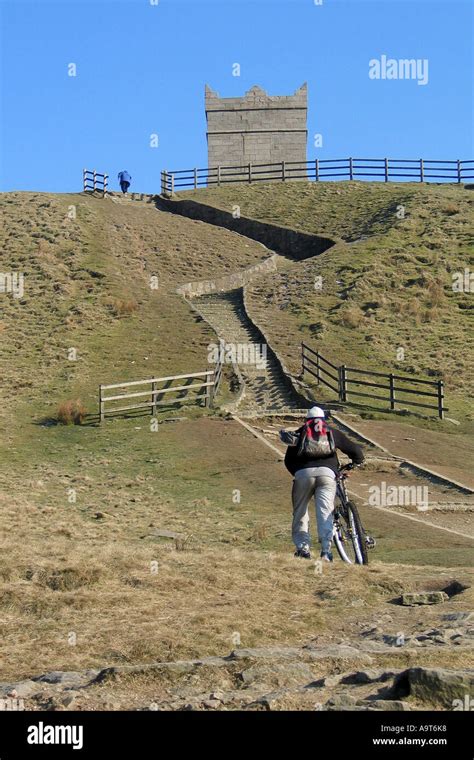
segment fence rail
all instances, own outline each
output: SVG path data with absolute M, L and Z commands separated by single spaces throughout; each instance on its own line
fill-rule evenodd
M 283 181 L 301 179 L 319 181 L 347 179 L 351 180 L 358 179 L 388 181 L 404 181 L 461 183 L 474 178 L 474 160 L 388 159 L 390 158 L 349 158 L 340 159 L 318 159 L 302 162 L 290 162 L 286 161 L 264 164 L 249 164 L 238 166 L 223 166 L 169 171 L 164 169 L 161 173 L 161 194 L 171 194 L 181 189 L 194 189 L 233 182 Z
M 390 373 L 383 373 L 367 370 L 362 370 L 344 365 L 335 366 L 319 353 L 302 342 L 301 349 L 303 376 L 305 371 L 316 378 L 318 384 L 322 383 L 336 393 L 340 402 L 344 403 L 348 401 L 348 396 L 353 396 L 387 402 L 391 411 L 396 410 L 396 406 L 402 407 L 411 406 L 436 410 L 440 419 L 444 419 L 444 412 L 449 410 L 444 406 L 444 384 L 442 380 L 433 381 Z M 409 394 L 426 399 L 432 397 L 436 402 L 426 404 L 422 401 L 406 399 L 404 394 Z M 385 395 L 375 394 L 368 389 L 373 388 L 387 392 Z M 413 385 L 431 387 L 432 391 L 409 387 Z M 359 378 L 359 376 L 376 378 L 376 382 Z M 332 372 L 326 368 L 331 367 Z
M 224 341 L 221 339 L 219 342 L 219 349 L 218 356 L 214 371 L 214 384 L 212 389 L 211 398 L 211 405 L 213 404 L 214 400 L 219 389 L 222 378 L 223 369 L 224 361 Z
M 152 414 L 156 414 L 158 406 L 174 404 L 181 404 L 185 402 L 199 403 L 200 400 L 204 400 L 204 406 L 212 406 L 220 380 L 220 374 L 216 381 L 217 369 L 200 372 L 190 373 L 144 380 L 125 382 L 99 386 L 99 421 L 103 422 L 107 414 L 149 408 Z M 132 400 L 140 398 L 144 401 L 130 405 L 106 408 L 106 404 L 112 402 Z M 122 392 L 125 388 L 149 386 L 147 390 L 139 390 L 135 392 Z M 167 394 L 177 394 L 177 398 L 162 398 Z M 113 391 L 118 389 L 119 393 L 111 395 L 104 395 L 108 391 Z M 179 385 L 173 385 L 173 381 L 179 381 Z
M 107 174 L 100 173 L 95 170 L 91 170 L 83 169 L 83 188 L 84 192 L 101 192 L 105 195 L 107 192 L 108 178 Z

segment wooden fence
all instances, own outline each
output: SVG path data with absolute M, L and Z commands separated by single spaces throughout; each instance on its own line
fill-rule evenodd
M 404 181 L 460 183 L 474 179 L 474 160 L 388 159 L 346 158 L 344 159 L 319 159 L 303 162 L 283 162 L 264 164 L 248 164 L 241 166 L 223 166 L 170 171 L 166 170 L 161 172 L 161 194 L 171 194 L 181 189 L 194 189 L 232 182 L 282 181 L 300 179 L 316 181 L 353 179 L 362 179 L 372 181 Z
M 148 408 L 152 414 L 156 414 L 158 406 L 187 403 L 197 403 L 204 399 L 204 406 L 212 406 L 221 379 L 222 365 L 213 370 L 150 379 L 139 381 L 126 382 L 99 386 L 99 419 L 102 423 L 106 415 L 115 413 Z M 136 392 L 121 392 L 125 389 L 148 385 L 148 390 L 140 390 Z M 126 406 L 120 405 L 107 408 L 106 403 L 126 401 Z M 107 396 L 105 392 L 120 389 L 118 394 Z M 143 399 L 137 403 L 128 404 L 128 400 Z M 175 380 L 180 381 L 179 385 L 172 385 Z M 169 394 L 177 395 L 177 398 L 170 398 Z
M 107 193 L 108 175 L 106 174 L 100 173 L 95 170 L 91 170 L 83 169 L 83 188 L 84 192 L 101 192 L 105 195 Z
M 444 406 L 444 385 L 442 380 L 433 381 L 388 373 L 381 373 L 372 371 L 362 370 L 344 365 L 334 365 L 317 352 L 302 342 L 301 347 L 303 376 L 306 371 L 316 378 L 318 384 L 324 384 L 336 393 L 340 402 L 344 403 L 348 401 L 348 397 L 359 397 L 388 402 L 390 410 L 395 410 L 397 405 L 401 407 L 412 406 L 436 410 L 440 419 L 444 419 L 444 412 L 449 410 Z M 437 400 L 430 403 L 426 403 L 420 400 L 411 400 L 413 396 L 421 397 L 426 401 L 432 398 Z M 371 388 L 378 389 L 378 396 L 372 392 Z M 375 382 L 371 382 L 370 378 L 375 378 Z M 410 395 L 408 399 L 404 398 L 406 394 Z M 385 391 L 385 395 L 379 395 Z

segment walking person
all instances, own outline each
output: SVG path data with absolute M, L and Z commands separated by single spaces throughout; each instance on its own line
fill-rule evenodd
M 337 448 L 346 454 L 356 466 L 364 462 L 364 451 L 340 431 L 328 427 L 325 418 L 325 411 L 315 405 L 308 411 L 305 423 L 295 432 L 280 430 L 280 439 L 288 445 L 285 457 L 285 466 L 294 477 L 292 491 L 293 514 L 292 529 L 292 540 L 296 547 L 295 556 L 311 560 L 308 504 L 314 496 L 318 534 L 321 545 L 321 559 L 332 563 L 331 545 L 333 533 L 333 516 L 336 491 L 336 473 L 339 467 Z
M 122 171 L 118 173 L 118 178 L 123 195 L 124 194 L 126 194 L 130 185 L 132 177 L 131 177 L 127 171 Z

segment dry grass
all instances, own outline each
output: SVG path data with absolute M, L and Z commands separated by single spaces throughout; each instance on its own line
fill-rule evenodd
M 53 426 L 38 433 L 41 449 L 12 452 L 13 463 L 8 478 L 0 475 L 0 510 L 3 528 L 0 538 L 0 575 L 3 584 L 0 617 L 2 679 L 31 675 L 54 669 L 71 670 L 117 664 L 147 662 L 228 653 L 233 647 L 232 634 L 239 631 L 242 646 L 306 643 L 311 637 L 340 635 L 343 627 L 384 613 L 389 600 L 403 589 L 412 590 L 421 578 L 440 580 L 448 546 L 454 577 L 465 578 L 473 543 L 435 530 L 410 531 L 401 519 L 364 509 L 364 521 L 379 543 L 370 568 L 349 568 L 336 561 L 330 575 L 316 576 L 313 565 L 293 559 L 290 537 L 290 478 L 275 455 L 234 422 L 202 418 L 162 426 L 157 434 L 151 432 L 146 420 L 107 422 L 102 428 Z M 365 483 L 385 476 L 386 463 L 380 469 L 354 475 Z M 159 538 L 156 529 L 174 532 L 180 538 Z M 241 489 L 241 503 L 237 505 L 232 500 L 235 487 Z
M 75 400 L 70 400 L 61 403 L 58 409 L 57 418 L 60 423 L 67 425 L 73 424 L 78 425 L 82 424 L 87 413 L 87 411 L 80 399 Z
M 346 327 L 351 328 L 358 328 L 363 323 L 364 319 L 364 314 L 360 307 L 356 305 L 352 305 L 343 305 L 339 311 L 338 315 L 340 323 Z
M 130 316 L 138 310 L 138 303 L 133 299 L 111 299 L 107 304 L 113 314 L 117 317 Z
M 235 271 L 262 260 L 267 251 L 233 234 L 134 204 L 124 207 L 89 197 L 13 193 L 3 196 L 5 270 L 25 272 L 26 287 L 23 302 L 6 298 L 2 318 L 10 338 L 3 363 L 5 396 L 2 406 L 6 466 L 0 472 L 1 552 L 0 650 L 3 681 L 42 672 L 226 653 L 233 648 L 232 633 L 239 631 L 242 645 L 301 643 L 314 636 L 341 635 L 342 627 L 378 617 L 399 589 L 409 590 L 423 580 L 455 572 L 466 579 L 472 543 L 431 529 L 411 532 L 393 515 L 366 513 L 367 527 L 378 537 L 377 563 L 368 568 L 331 567 L 334 573 L 316 577 L 312 565 L 293 560 L 289 534 L 291 480 L 276 456 L 235 424 L 185 409 L 186 422 L 162 425 L 153 433 L 148 418 L 108 421 L 104 426 L 39 424 L 56 409 L 60 399 L 82 399 L 89 410 L 96 407 L 98 382 L 124 381 L 169 372 L 200 370 L 213 334 L 175 293 L 177 284 Z M 139 305 L 126 319 L 115 319 L 106 304 L 118 295 Z M 363 294 L 363 305 L 373 298 L 373 282 L 352 283 L 350 271 L 344 284 Z M 325 337 L 335 329 L 337 312 L 324 311 Z M 288 309 L 287 336 L 298 334 L 299 326 Z M 178 533 L 181 539 L 156 538 L 155 527 Z M 148 287 L 150 275 L 159 275 L 158 292 Z M 77 220 L 66 218 L 69 204 L 76 204 Z M 447 549 L 455 571 L 443 570 Z M 241 504 L 231 501 L 235 487 L 241 489 Z M 77 362 L 67 360 L 70 347 L 77 349 Z M 371 263 L 367 254 L 362 263 L 369 278 Z M 289 288 L 290 305 L 301 303 L 296 296 Z M 267 317 L 284 316 L 268 308 Z M 304 325 L 309 311 L 297 315 Z M 322 321 L 313 312 L 310 324 Z

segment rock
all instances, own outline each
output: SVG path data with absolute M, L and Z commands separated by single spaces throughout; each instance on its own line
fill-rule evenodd
M 204 700 L 202 704 L 207 708 L 211 709 L 215 709 L 221 706 L 221 701 L 219 700 L 211 699 L 207 699 L 209 700 Z
M 267 710 L 271 711 L 273 710 L 277 710 L 280 704 L 279 695 L 268 694 L 259 698 L 253 703 L 251 703 L 251 706 L 257 706 L 255 707 L 263 706 Z
M 400 697 L 411 696 L 422 701 L 452 709 L 454 700 L 463 700 L 466 694 L 471 694 L 474 690 L 474 670 L 467 670 L 429 669 L 421 667 L 414 667 L 399 673 L 394 680 L 391 695 L 396 698 Z
M 388 634 L 384 634 L 382 637 L 383 642 L 391 646 L 395 646 L 400 647 L 406 645 L 410 640 L 411 642 L 411 637 L 407 636 L 408 637 L 401 637 L 398 635 Z
M 312 682 L 308 684 L 308 688 L 319 687 L 331 688 L 339 684 L 342 679 L 342 675 L 329 675 Z
M 59 697 L 59 702 L 64 708 L 73 710 L 76 706 L 77 700 L 77 694 L 70 692 L 72 693 L 67 693 Z
M 350 694 L 344 693 L 335 695 L 328 700 L 327 701 L 324 706 L 324 709 L 345 709 L 356 704 L 357 698 Z
M 58 695 L 50 696 L 47 700 L 42 706 L 42 709 L 47 711 L 74 710 L 77 705 L 76 694 L 60 694 Z
M 32 680 L 27 680 L 23 681 L 10 684 L 0 683 L 0 698 L 7 697 L 12 698 L 23 699 L 31 697 L 40 691 L 37 684 Z
M 401 604 L 405 606 L 424 605 L 436 604 L 444 602 L 449 599 L 448 595 L 442 591 L 433 591 L 429 592 L 406 593 L 401 596 Z
M 443 615 L 441 619 L 448 621 L 459 621 L 466 622 L 472 619 L 474 615 L 474 613 L 470 611 L 459 611 L 461 612 L 456 612 Z
M 58 684 L 71 687 L 78 686 L 82 686 L 91 682 L 98 676 L 99 672 L 90 670 L 82 672 L 54 671 L 32 678 L 32 681 L 51 684 Z
M 381 670 L 368 670 L 364 671 L 358 671 L 354 673 L 341 677 L 341 683 L 346 684 L 366 684 L 380 682 L 384 682 L 394 677 L 397 672 Z
M 245 648 L 233 650 L 230 656 L 231 659 L 285 659 L 291 659 L 302 658 L 304 654 L 301 649 L 294 647 L 263 647 L 261 648 Z
M 246 687 L 251 686 L 256 686 L 260 687 L 264 685 L 280 687 L 307 683 L 313 680 L 313 676 L 312 671 L 306 663 L 300 662 L 292 662 L 288 663 L 256 663 L 240 673 L 241 678 Z
M 377 626 L 361 631 L 360 635 L 364 637 L 371 637 L 375 636 L 380 633 L 381 633 L 381 628 Z
M 168 677 L 172 679 L 178 678 L 183 675 L 189 674 L 195 671 L 197 665 L 197 661 L 178 661 L 167 663 L 159 663 L 140 666 L 112 666 L 101 670 L 94 679 L 97 684 L 107 680 L 112 680 L 120 676 L 139 675 L 144 675 L 148 673 L 152 675 Z
M 373 658 L 369 655 L 352 646 L 344 645 L 329 645 L 310 652 L 310 659 L 315 660 L 323 659 L 348 660 L 359 661 L 363 663 L 369 664 L 373 662 Z
M 174 531 L 162 529 L 156 529 L 150 532 L 152 536 L 159 537 L 168 538 L 172 539 L 183 538 L 183 534 Z
M 389 711 L 411 711 L 411 706 L 406 702 L 398 700 L 380 700 L 366 700 L 365 702 L 368 710 Z

